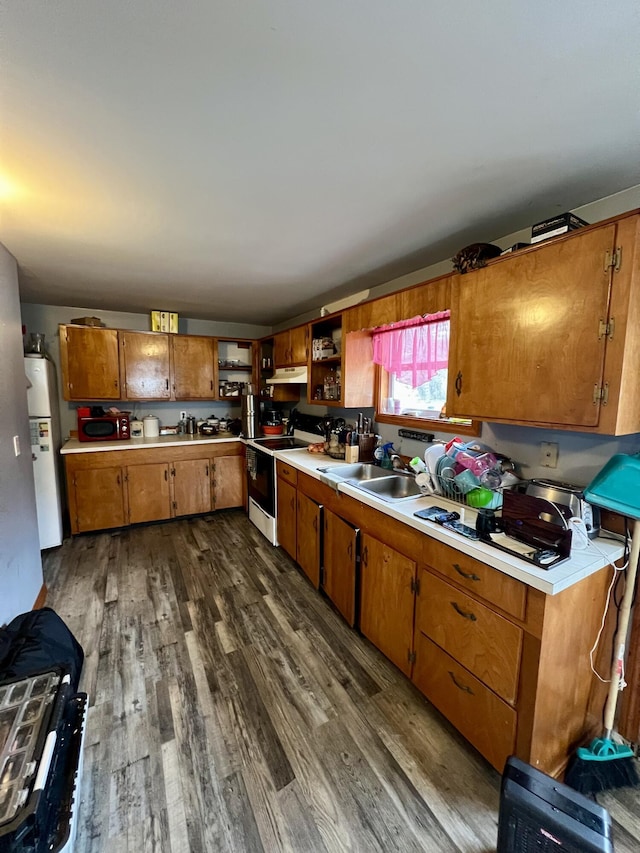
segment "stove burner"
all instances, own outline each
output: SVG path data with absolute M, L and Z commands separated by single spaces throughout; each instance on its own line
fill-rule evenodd
M 303 448 L 307 447 L 309 442 L 300 440 L 293 437 L 279 437 L 277 438 L 259 438 L 254 440 L 256 444 L 264 447 L 269 450 L 279 450 L 299 448 Z

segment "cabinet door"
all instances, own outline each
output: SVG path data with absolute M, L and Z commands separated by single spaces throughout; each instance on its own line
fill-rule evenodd
M 345 332 L 367 330 L 377 326 L 396 321 L 399 317 L 400 293 L 393 293 L 386 296 L 360 304 L 349 309 L 343 314 L 343 326 Z
M 128 466 L 126 475 L 129 513 L 129 520 L 130 524 L 166 519 L 171 517 L 171 506 L 169 476 L 169 465 L 165 463 L 147 463 Z
M 517 421 L 584 426 L 597 425 L 600 405 L 594 402 L 594 389 L 602 384 L 606 336 L 598 334 L 600 321 L 607 318 L 611 271 L 605 269 L 605 254 L 614 247 L 615 223 L 501 260 L 485 268 L 455 277 L 452 282 L 452 345 L 450 351 L 447 408 L 448 415 L 475 417 L 485 420 Z
M 214 338 L 195 336 L 179 335 L 171 338 L 173 361 L 173 391 L 175 400 L 200 399 L 213 399 L 215 395 L 214 388 Z
M 72 524 L 73 532 L 77 533 L 124 526 L 128 522 L 125 516 L 123 474 L 120 467 L 98 469 L 78 470 L 73 475 L 72 485 L 74 493 L 76 512 L 75 525 Z
M 124 331 L 121 335 L 122 368 L 124 388 L 124 396 L 129 400 L 167 400 L 171 397 L 170 380 L 169 336 L 164 334 Z
M 308 345 L 309 337 L 308 326 L 301 326 L 290 329 L 289 354 L 289 364 L 306 364 L 308 357 Z
M 319 588 L 320 576 L 322 521 L 322 506 L 317 503 L 299 491 L 297 497 L 297 562 L 312 583 L 315 588 Z
M 282 478 L 277 477 L 277 532 L 279 544 L 295 561 L 297 557 L 296 488 Z
M 245 480 L 245 459 L 243 454 L 234 456 L 216 457 L 212 462 L 213 479 L 212 483 L 213 495 L 213 508 L 216 510 L 235 507 L 242 507 L 245 502 L 244 490 Z
M 362 633 L 394 663 L 405 675 L 410 675 L 410 654 L 412 650 L 415 594 L 416 563 L 369 535 L 363 534 L 361 544 L 360 629 Z
M 194 460 L 176 461 L 171 464 L 171 471 L 173 482 L 173 500 L 174 516 L 180 516 L 200 513 L 211 512 L 211 507 L 210 463 L 208 458 Z
M 322 588 L 352 628 L 355 623 L 356 595 L 356 567 L 357 563 L 359 531 L 343 520 L 331 511 L 325 508 L 324 513 L 324 568 Z
M 400 306 L 398 319 L 407 319 L 422 315 L 440 312 L 451 308 L 451 284 L 455 276 L 451 275 L 438 278 L 400 292 L 399 296 Z
M 273 341 L 273 356 L 274 366 L 277 367 L 288 366 L 290 363 L 290 335 L 288 330 L 275 335 Z
M 61 361 L 64 399 L 81 401 L 111 399 L 119 399 L 121 395 L 118 350 L 118 332 L 112 329 L 66 326 L 60 326 Z

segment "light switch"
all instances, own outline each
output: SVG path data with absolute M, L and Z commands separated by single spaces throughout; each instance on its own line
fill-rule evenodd
M 16 457 L 20 456 L 20 446 L 19 435 L 14 435 L 13 438 L 14 453 Z
M 540 455 L 539 462 L 542 467 L 556 468 L 557 466 L 559 447 L 558 443 L 548 442 L 541 442 L 540 447 Z

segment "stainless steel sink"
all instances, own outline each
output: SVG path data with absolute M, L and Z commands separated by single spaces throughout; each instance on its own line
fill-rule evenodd
M 369 463 L 355 463 L 332 466 L 321 470 L 322 472 L 333 478 L 341 480 L 360 481 L 364 481 L 391 476 L 391 472 L 373 464 Z
M 415 481 L 414 477 L 410 475 L 393 474 L 364 482 L 362 481 L 355 483 L 358 488 L 364 491 L 371 493 L 384 500 L 393 501 L 412 499 L 422 496 L 421 490 Z

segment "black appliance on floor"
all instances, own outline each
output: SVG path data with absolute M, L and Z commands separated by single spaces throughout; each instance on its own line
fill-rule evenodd
M 81 648 L 62 620 L 49 607 L 18 616 L 5 628 L 0 630 L 0 850 L 4 853 L 72 853 L 75 839 L 82 760 L 82 752 L 88 702 L 86 693 L 76 693 L 84 656 Z
M 568 853 L 613 853 L 610 816 L 605 809 L 571 788 L 512 756 L 507 760 L 502 780 L 499 820 L 497 853 L 544 853 L 548 851 Z

